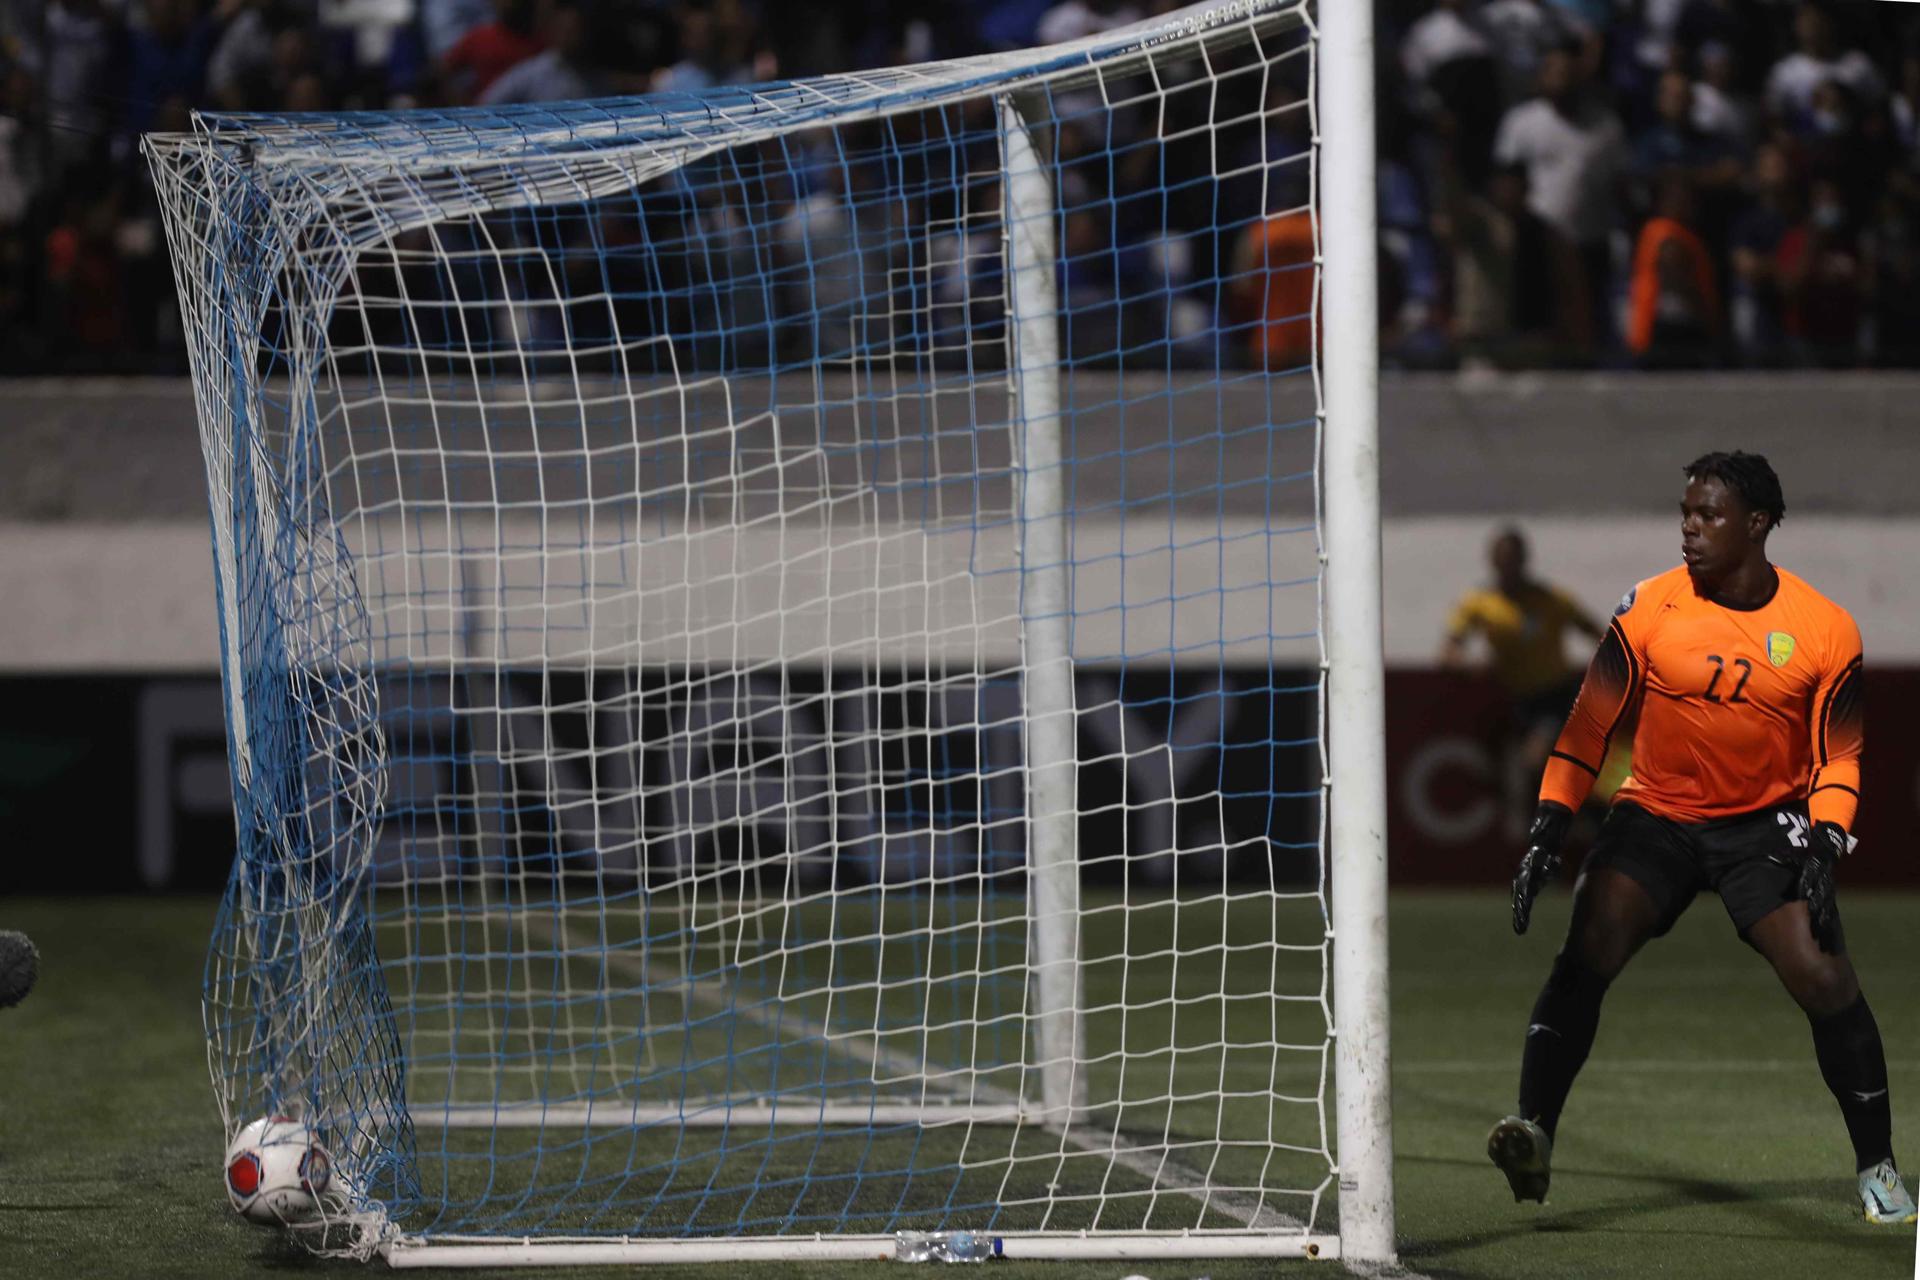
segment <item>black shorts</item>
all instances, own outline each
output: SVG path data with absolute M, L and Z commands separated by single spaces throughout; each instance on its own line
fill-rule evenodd
M 1801 864 L 1808 851 L 1810 825 L 1806 803 L 1796 802 L 1712 821 L 1685 823 L 1660 817 L 1628 801 L 1614 804 L 1585 863 L 1585 868 L 1613 868 L 1645 888 L 1662 914 L 1654 936 L 1666 934 L 1701 889 L 1718 892 L 1733 924 L 1743 937 L 1754 924 L 1784 904 L 1797 900 Z

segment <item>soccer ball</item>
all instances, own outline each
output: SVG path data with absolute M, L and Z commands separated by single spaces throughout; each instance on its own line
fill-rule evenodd
M 320 1200 L 332 1179 L 331 1158 L 306 1125 L 287 1116 L 256 1119 L 241 1130 L 227 1150 L 224 1169 L 228 1195 L 235 1210 L 251 1222 L 263 1225 L 288 1225 L 312 1219 L 320 1212 Z

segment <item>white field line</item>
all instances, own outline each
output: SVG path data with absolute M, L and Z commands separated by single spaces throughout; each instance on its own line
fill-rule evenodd
M 1164 1154 L 1157 1157 L 1143 1150 L 1118 1147 L 1116 1133 L 1102 1140 L 1068 1125 L 1056 1131 L 1066 1145 L 1108 1156 L 1111 1162 L 1159 1186 L 1165 1175 L 1185 1182 L 1168 1190 L 1199 1200 L 1205 1207 L 1218 1210 L 1254 1231 L 1307 1231 L 1307 1224 L 1266 1204 L 1263 1198 L 1204 1187 L 1206 1175 Z M 877 1070 L 899 1078 L 925 1077 L 925 1063 L 860 1039 L 832 1034 L 827 1026 L 783 1012 L 778 1020 L 781 1028 L 823 1040 Z M 775 1019 L 758 1009 L 739 1009 L 722 984 L 692 981 L 675 974 L 670 983 L 658 981 L 646 961 L 618 951 L 607 953 L 605 962 L 628 972 L 647 985 L 689 991 L 719 1011 L 730 1011 L 768 1031 L 775 1028 Z M 1023 1100 L 1015 1093 L 976 1081 L 971 1082 L 969 1101 L 980 1101 L 996 1109 L 1024 1107 Z M 547 934 L 548 942 L 573 946 L 576 941 L 563 925 L 557 934 L 545 920 L 528 915 L 520 923 Z M 930 1087 L 942 1088 L 942 1081 L 928 1080 Z

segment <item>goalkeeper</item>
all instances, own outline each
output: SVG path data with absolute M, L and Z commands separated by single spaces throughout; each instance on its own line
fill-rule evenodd
M 1569 932 L 1532 1011 L 1523 1052 L 1518 1112 L 1494 1126 L 1487 1147 L 1518 1199 L 1545 1200 L 1557 1123 L 1575 1076 L 1589 1054 L 1606 988 L 1647 940 L 1666 934 L 1700 889 L 1717 891 L 1740 937 L 1766 959 L 1809 1019 L 1818 1065 L 1840 1108 L 1853 1144 L 1862 1211 L 1873 1222 L 1912 1222 L 1917 1210 L 1893 1163 L 1887 1068 L 1880 1034 L 1847 954 L 1832 880 L 1858 806 L 1862 733 L 1860 632 L 1848 613 L 1766 558 L 1766 540 L 1785 514 L 1779 478 L 1760 455 L 1715 452 L 1688 464 L 1681 510 L 1683 565 L 1640 583 L 1620 602 L 1546 766 L 1528 846 L 1512 888 L 1513 927 L 1524 934 L 1536 893 L 1555 873 L 1568 822 L 1586 797 L 1614 734 L 1632 722 L 1633 776 L 1620 788 L 1576 885 Z

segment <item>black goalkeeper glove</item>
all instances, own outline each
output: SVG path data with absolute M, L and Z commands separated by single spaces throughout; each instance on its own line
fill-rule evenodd
M 1834 953 L 1838 944 L 1838 924 L 1833 873 L 1835 863 L 1849 849 L 1849 838 L 1845 829 L 1835 822 L 1823 821 L 1813 824 L 1809 851 L 1801 865 L 1797 893 L 1807 901 L 1811 932 L 1822 950 Z
M 1534 901 L 1543 886 L 1558 876 L 1561 852 L 1573 815 L 1565 806 L 1544 800 L 1539 805 L 1528 835 L 1528 845 L 1512 884 L 1512 924 L 1516 934 L 1526 934 Z

